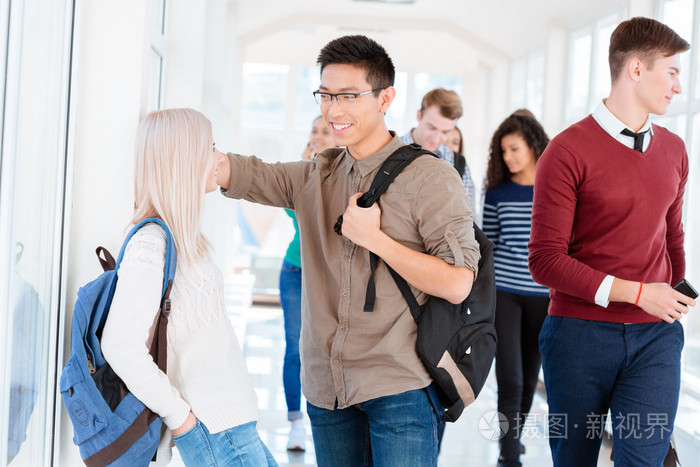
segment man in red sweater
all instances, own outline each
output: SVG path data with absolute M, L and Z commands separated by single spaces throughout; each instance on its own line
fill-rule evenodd
M 535 185 L 529 263 L 534 280 L 551 288 L 551 305 L 539 339 L 549 406 L 549 439 L 555 466 L 596 466 L 606 414 L 611 411 L 616 465 L 660 465 L 668 448 L 678 403 L 683 329 L 678 321 L 695 301 L 670 288 L 685 275 L 682 222 L 682 200 L 688 173 L 688 158 L 683 141 L 668 130 L 650 123 L 649 113 L 664 114 L 673 96 L 681 92 L 679 54 L 689 49 L 689 44 L 668 27 L 650 18 L 633 18 L 620 24 L 611 36 L 609 55 L 612 83 L 610 96 L 590 115 L 552 139 L 539 161 Z

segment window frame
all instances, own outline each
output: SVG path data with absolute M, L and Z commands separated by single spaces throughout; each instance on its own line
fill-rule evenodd
M 47 365 L 41 369 L 43 380 L 40 384 L 32 420 L 42 424 L 38 434 L 44 433 L 43 440 L 37 441 L 36 450 L 41 444 L 41 453 L 33 461 L 48 465 L 56 464 L 60 447 L 60 403 L 57 398 L 60 368 L 63 362 L 63 353 L 65 310 L 66 265 L 64 260 L 67 243 L 66 230 L 69 223 L 70 193 L 68 186 L 71 170 L 71 110 L 69 105 L 72 82 L 71 68 L 73 56 L 76 4 L 75 0 L 64 0 L 53 7 L 63 12 L 62 24 L 57 23 L 55 32 L 59 40 L 60 56 L 55 58 L 54 79 L 59 79 L 59 93 L 55 98 L 47 125 L 56 125 L 55 153 L 45 155 L 55 157 L 55 171 L 50 177 L 52 184 L 49 195 L 54 200 L 44 203 L 46 219 L 52 229 L 42 235 L 54 246 L 52 251 L 40 252 L 42 262 L 34 267 L 41 267 L 49 278 L 41 289 L 44 294 L 41 302 L 45 320 L 41 336 L 46 338 L 44 351 L 41 355 L 41 363 Z M 32 15 L 24 15 L 24 9 L 31 7 L 21 2 L 5 2 L 0 15 L 0 53 L 3 62 L 0 69 L 0 81 L 3 103 L 0 114 L 0 167 L 0 243 L 2 251 L 14 251 L 13 221 L 19 214 L 15 209 L 15 195 L 19 189 L 32 190 L 31 186 L 22 187 L 13 179 L 21 151 L 18 147 L 20 123 L 17 118 L 22 107 L 20 88 L 26 84 L 23 75 L 34 70 L 22 68 L 30 62 L 24 57 L 26 36 L 30 34 Z M 0 350 L 0 360 L 4 362 L 0 367 L 0 407 L 9 407 L 12 359 L 13 313 L 3 313 L 0 317 L 0 331 L 4 333 Z M 14 255 L 8 255 L 0 264 L 0 298 L 8 311 L 11 305 L 14 262 Z M 3 416 L 0 420 L 0 461 L 3 465 L 7 457 L 9 420 Z M 26 444 L 33 440 L 29 431 Z M 30 422 L 29 427 L 37 430 Z

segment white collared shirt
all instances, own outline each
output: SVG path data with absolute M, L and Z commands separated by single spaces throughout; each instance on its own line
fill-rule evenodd
M 624 129 L 629 127 L 617 118 L 606 106 L 602 99 L 592 114 L 596 121 L 605 131 L 622 144 L 632 149 L 634 148 L 634 137 L 621 134 Z M 644 136 L 642 152 L 646 151 L 649 146 L 653 130 L 649 116 L 646 121 L 638 133 L 644 132 L 650 130 Z
M 592 115 L 596 122 L 611 136 L 619 142 L 632 149 L 634 148 L 634 137 L 625 135 L 621 133 L 624 129 L 629 127 L 617 118 L 605 105 L 605 100 L 601 100 Z M 608 275 L 601 283 L 595 296 L 594 303 L 606 309 L 609 303 L 609 298 L 613 282 L 614 276 Z M 644 134 L 642 152 L 646 151 L 649 145 L 653 131 L 650 118 L 647 116 L 647 120 L 638 133 L 649 131 Z

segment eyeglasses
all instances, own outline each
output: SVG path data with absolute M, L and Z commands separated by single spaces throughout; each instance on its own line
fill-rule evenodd
M 339 105 L 351 105 L 355 103 L 358 97 L 383 90 L 387 88 L 379 88 L 368 91 L 359 93 L 339 93 L 335 94 L 318 91 L 313 92 L 316 102 L 321 106 L 329 106 L 334 98 Z

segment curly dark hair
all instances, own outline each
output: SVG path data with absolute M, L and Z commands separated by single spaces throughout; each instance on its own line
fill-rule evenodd
M 487 171 L 487 177 L 485 189 L 494 188 L 500 185 L 503 181 L 513 177 L 503 159 L 503 154 L 501 144 L 502 138 L 511 134 L 517 134 L 523 137 L 528 146 L 533 150 L 536 163 L 550 140 L 549 139 L 543 127 L 535 118 L 519 113 L 514 113 L 504 120 L 492 136 L 489 152 L 489 159 Z

